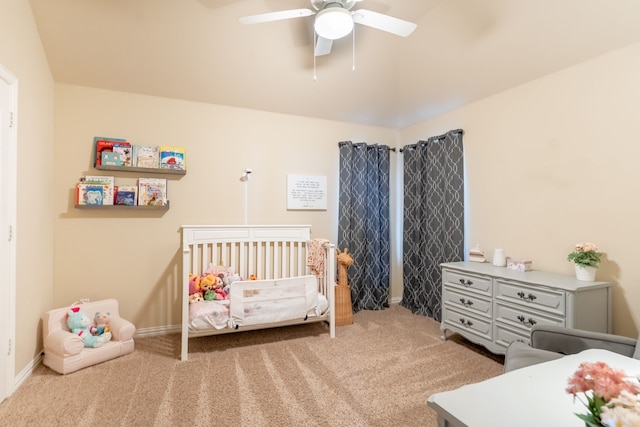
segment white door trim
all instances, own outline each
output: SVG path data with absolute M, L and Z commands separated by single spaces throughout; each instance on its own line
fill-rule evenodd
M 2 279 L 8 283 L 0 283 L 0 349 L 0 391 L 0 402 L 13 393 L 15 388 L 15 376 L 16 278 L 16 250 L 17 234 L 16 229 L 17 207 L 17 127 L 18 79 L 0 64 L 0 84 L 6 84 L 10 87 L 9 113 L 0 115 L 3 121 L 0 132 L 4 132 L 8 120 L 8 135 L 0 141 L 0 199 L 0 237 L 3 246 L 2 250 L 3 258 L 0 262 L 0 268 L 6 269 Z M 4 106 L 7 100 L 2 100 Z

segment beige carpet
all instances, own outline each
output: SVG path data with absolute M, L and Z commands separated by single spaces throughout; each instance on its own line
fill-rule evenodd
M 439 324 L 429 318 L 414 315 L 407 309 L 394 305 L 385 311 L 363 311 L 356 314 L 354 325 L 337 327 L 337 339 L 329 339 L 326 324 L 316 324 L 192 339 L 187 363 L 179 361 L 179 334 L 136 339 L 136 351 L 129 355 L 64 376 L 40 365 L 18 390 L 0 405 L 0 425 L 133 426 L 435 426 L 435 413 L 425 404 L 429 395 L 495 376 L 502 372 L 502 358 L 492 355 L 456 336 L 445 342 L 439 341 Z

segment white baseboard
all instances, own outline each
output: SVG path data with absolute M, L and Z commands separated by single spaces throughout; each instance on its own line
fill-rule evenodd
M 390 299 L 390 304 L 399 304 L 401 302 L 402 298 L 400 297 L 394 297 Z
M 31 375 L 36 367 L 41 364 L 44 356 L 44 352 L 42 352 L 36 356 L 14 379 L 14 388 L 12 392 L 16 391 Z
M 136 329 L 134 336 L 134 338 L 138 337 L 142 338 L 143 337 L 155 336 L 164 335 L 172 333 L 180 333 L 182 329 L 180 325 L 169 325 L 167 326 L 152 327 L 146 328 Z

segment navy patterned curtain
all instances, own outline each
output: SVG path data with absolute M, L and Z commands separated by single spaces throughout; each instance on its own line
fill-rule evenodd
M 442 301 L 440 263 L 459 261 L 464 259 L 464 160 L 462 130 L 454 130 L 443 135 L 403 147 L 404 179 L 403 246 L 403 296 L 400 304 L 416 314 L 428 316 L 440 322 Z
M 355 263 L 347 269 L 354 313 L 363 310 L 379 310 L 388 307 L 389 292 L 390 256 L 389 191 L 390 161 L 390 147 L 382 145 L 369 145 L 347 141 L 339 143 L 340 158 L 338 248 L 342 251 L 346 246 Z

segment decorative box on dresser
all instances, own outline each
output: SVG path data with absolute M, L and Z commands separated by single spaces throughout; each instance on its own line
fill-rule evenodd
M 458 333 L 472 342 L 482 345 L 493 353 L 504 354 L 509 344 L 517 340 L 529 343 L 530 327 L 535 324 L 550 324 L 593 331 L 612 333 L 612 285 L 608 282 L 596 281 L 592 282 L 580 281 L 571 276 L 535 270 L 523 272 L 495 266 L 489 263 L 467 262 L 442 263 L 442 319 L 441 323 L 442 339 L 446 340 L 447 330 Z

